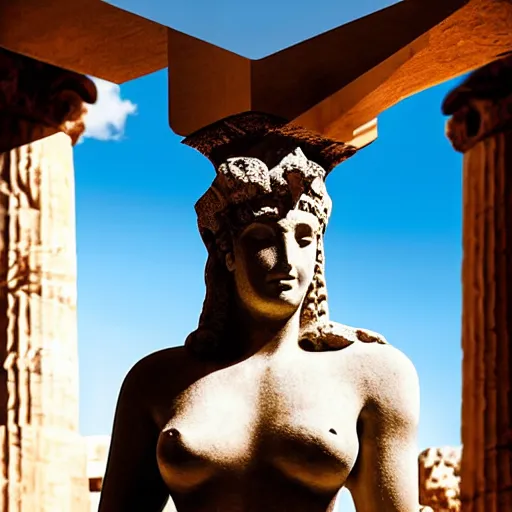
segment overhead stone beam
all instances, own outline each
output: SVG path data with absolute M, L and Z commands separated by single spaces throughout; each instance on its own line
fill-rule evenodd
M 512 3 L 508 0 L 405 0 L 392 6 L 259 60 L 251 60 L 169 28 L 169 102 L 171 127 L 177 134 L 185 136 L 224 117 L 250 110 L 276 115 L 331 138 L 362 147 L 375 138 L 376 132 L 371 122 L 379 114 L 408 96 L 465 73 L 495 59 L 497 55 L 512 49 Z
M 170 125 L 175 132 L 184 136 L 228 116 L 249 110 L 280 116 L 330 138 L 362 147 L 376 138 L 376 116 L 408 96 L 487 64 L 503 53 L 512 50 L 512 0 L 404 0 L 392 6 L 259 60 L 251 60 L 123 10 L 99 0 L 11 0 L 0 5 L 0 47 L 73 71 L 98 77 L 116 83 L 122 83 L 169 66 L 170 86 Z
M 104 79 L 119 84 L 167 67 L 167 40 L 166 27 L 118 8 L 100 0 L 9 0 L 0 3 L 0 47 L 71 71 Z

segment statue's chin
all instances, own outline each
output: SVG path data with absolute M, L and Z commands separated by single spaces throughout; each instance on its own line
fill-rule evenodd
M 261 300 L 268 302 L 270 308 L 274 309 L 281 307 L 285 309 L 291 308 L 298 309 L 304 298 L 304 291 L 295 286 L 289 286 L 285 283 L 273 285 L 266 290 L 264 295 L 262 294 Z
M 275 321 L 286 320 L 293 316 L 297 311 L 301 304 L 301 300 L 291 296 L 287 296 L 286 292 L 273 297 L 266 297 L 265 300 L 251 301 L 246 304 L 246 308 L 253 316 L 263 320 Z

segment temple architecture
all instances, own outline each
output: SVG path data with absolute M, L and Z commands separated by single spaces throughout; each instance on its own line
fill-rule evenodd
M 512 510 L 511 361 L 512 316 L 509 280 L 512 276 L 510 242 L 512 183 L 506 171 L 512 166 L 512 70 L 510 58 L 498 59 L 512 51 L 512 2 L 508 0 L 407 0 L 255 62 L 97 0 L 17 0 L 0 5 L 0 428 L 0 510 L 4 512 L 86 512 L 91 509 L 89 490 L 98 493 L 100 476 L 87 477 L 87 445 L 78 433 L 75 230 L 72 147 L 82 132 L 85 104 L 95 102 L 96 92 L 88 74 L 120 84 L 169 66 L 170 126 L 182 136 L 224 117 L 251 109 L 281 117 L 329 137 L 362 148 L 377 137 L 375 117 L 407 96 L 482 67 L 446 99 L 444 113 L 452 116 L 447 132 L 456 150 L 464 152 L 463 368 L 461 494 L 461 512 L 503 512 Z
M 512 54 L 476 71 L 446 98 L 443 107 L 444 113 L 452 116 L 447 125 L 447 134 L 455 149 L 464 153 L 463 186 L 463 244 L 462 287 L 463 296 L 462 339 L 463 356 L 462 427 L 461 499 L 463 512 L 500 512 L 512 510 L 512 214 Z
M 102 484 L 105 473 L 110 443 L 110 436 L 87 436 L 85 440 L 87 448 L 87 477 L 89 485 L 90 512 L 97 512 Z
M 0 371 L 0 509 L 4 512 L 86 512 L 88 508 L 85 445 L 78 432 L 78 377 L 76 299 L 76 269 L 73 146 L 83 130 L 84 103 L 95 101 L 96 92 L 94 84 L 88 78 L 0 49 L 0 356 L 2 363 Z

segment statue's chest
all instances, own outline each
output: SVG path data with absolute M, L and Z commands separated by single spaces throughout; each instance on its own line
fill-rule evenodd
M 357 446 L 356 426 L 359 402 L 350 388 L 333 372 L 321 365 L 308 365 L 303 367 L 285 362 L 270 364 L 264 360 L 251 361 L 212 373 L 194 383 L 176 398 L 171 416 L 164 431 L 172 429 L 180 434 L 185 449 L 204 459 L 221 461 L 223 465 L 246 465 L 264 459 L 290 464 L 293 459 L 306 459 L 311 462 L 316 458 L 353 459 Z
M 312 415 L 317 417 L 332 416 L 335 410 L 333 401 L 339 402 L 344 399 L 340 394 L 340 387 L 334 376 L 332 380 L 325 370 L 310 368 L 303 369 L 284 364 L 267 364 L 263 361 L 256 361 L 251 364 L 245 363 L 217 371 L 200 379 L 177 396 L 174 402 L 173 413 L 174 420 L 195 424 L 199 420 L 215 425 L 220 422 L 224 425 L 229 423 L 238 424 L 245 430 L 248 425 L 264 424 L 267 429 L 275 423 L 294 423 Z

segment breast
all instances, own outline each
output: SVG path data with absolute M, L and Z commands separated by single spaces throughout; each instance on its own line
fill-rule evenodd
M 297 384 L 288 374 L 284 380 L 273 377 L 252 376 L 245 372 L 243 376 L 210 376 L 199 382 L 177 399 L 166 425 L 159 437 L 157 451 L 158 463 L 162 477 L 171 492 L 190 492 L 212 479 L 235 476 L 238 480 L 268 473 L 267 469 L 278 470 L 285 478 L 317 491 L 336 491 L 343 486 L 356 460 L 359 448 L 356 427 L 358 413 L 351 399 L 333 408 L 333 397 L 325 385 L 318 386 L 318 381 L 305 382 L 303 373 Z M 343 396 L 338 388 L 336 396 Z
M 347 423 L 329 429 L 315 423 L 314 418 L 307 425 L 265 421 L 253 423 L 249 428 L 243 421 L 221 428 L 208 428 L 208 417 L 204 418 L 203 428 L 197 429 L 182 416 L 171 421 L 159 436 L 157 451 L 158 463 L 163 480 L 171 491 L 186 492 L 192 491 L 213 478 L 229 478 L 236 474 L 238 480 L 245 474 L 250 475 L 265 473 L 265 468 L 275 468 L 289 479 L 318 491 L 336 491 L 343 486 L 356 460 L 359 446 L 356 430 Z
M 190 388 L 176 399 L 171 411 L 169 420 L 160 434 L 157 449 L 158 463 L 162 477 L 171 490 L 190 490 L 202 484 L 219 473 L 230 471 L 243 472 L 250 462 L 251 455 L 254 451 L 252 430 L 257 418 L 255 403 L 254 390 L 244 389 L 244 380 L 240 386 L 226 385 L 226 380 L 208 376 Z
M 326 430 L 317 425 L 308 424 L 299 427 L 298 425 L 274 432 L 266 445 L 266 450 L 271 463 L 290 478 L 316 490 L 323 491 L 336 491 L 344 485 L 357 457 L 359 444 L 356 431 L 348 426 L 339 426 L 338 431 L 334 429 Z
M 195 488 L 211 478 L 218 471 L 214 460 L 207 456 L 203 456 L 186 443 L 181 432 L 173 428 L 167 428 L 162 431 L 159 437 L 157 448 L 157 461 L 162 478 L 170 490 L 187 491 Z

